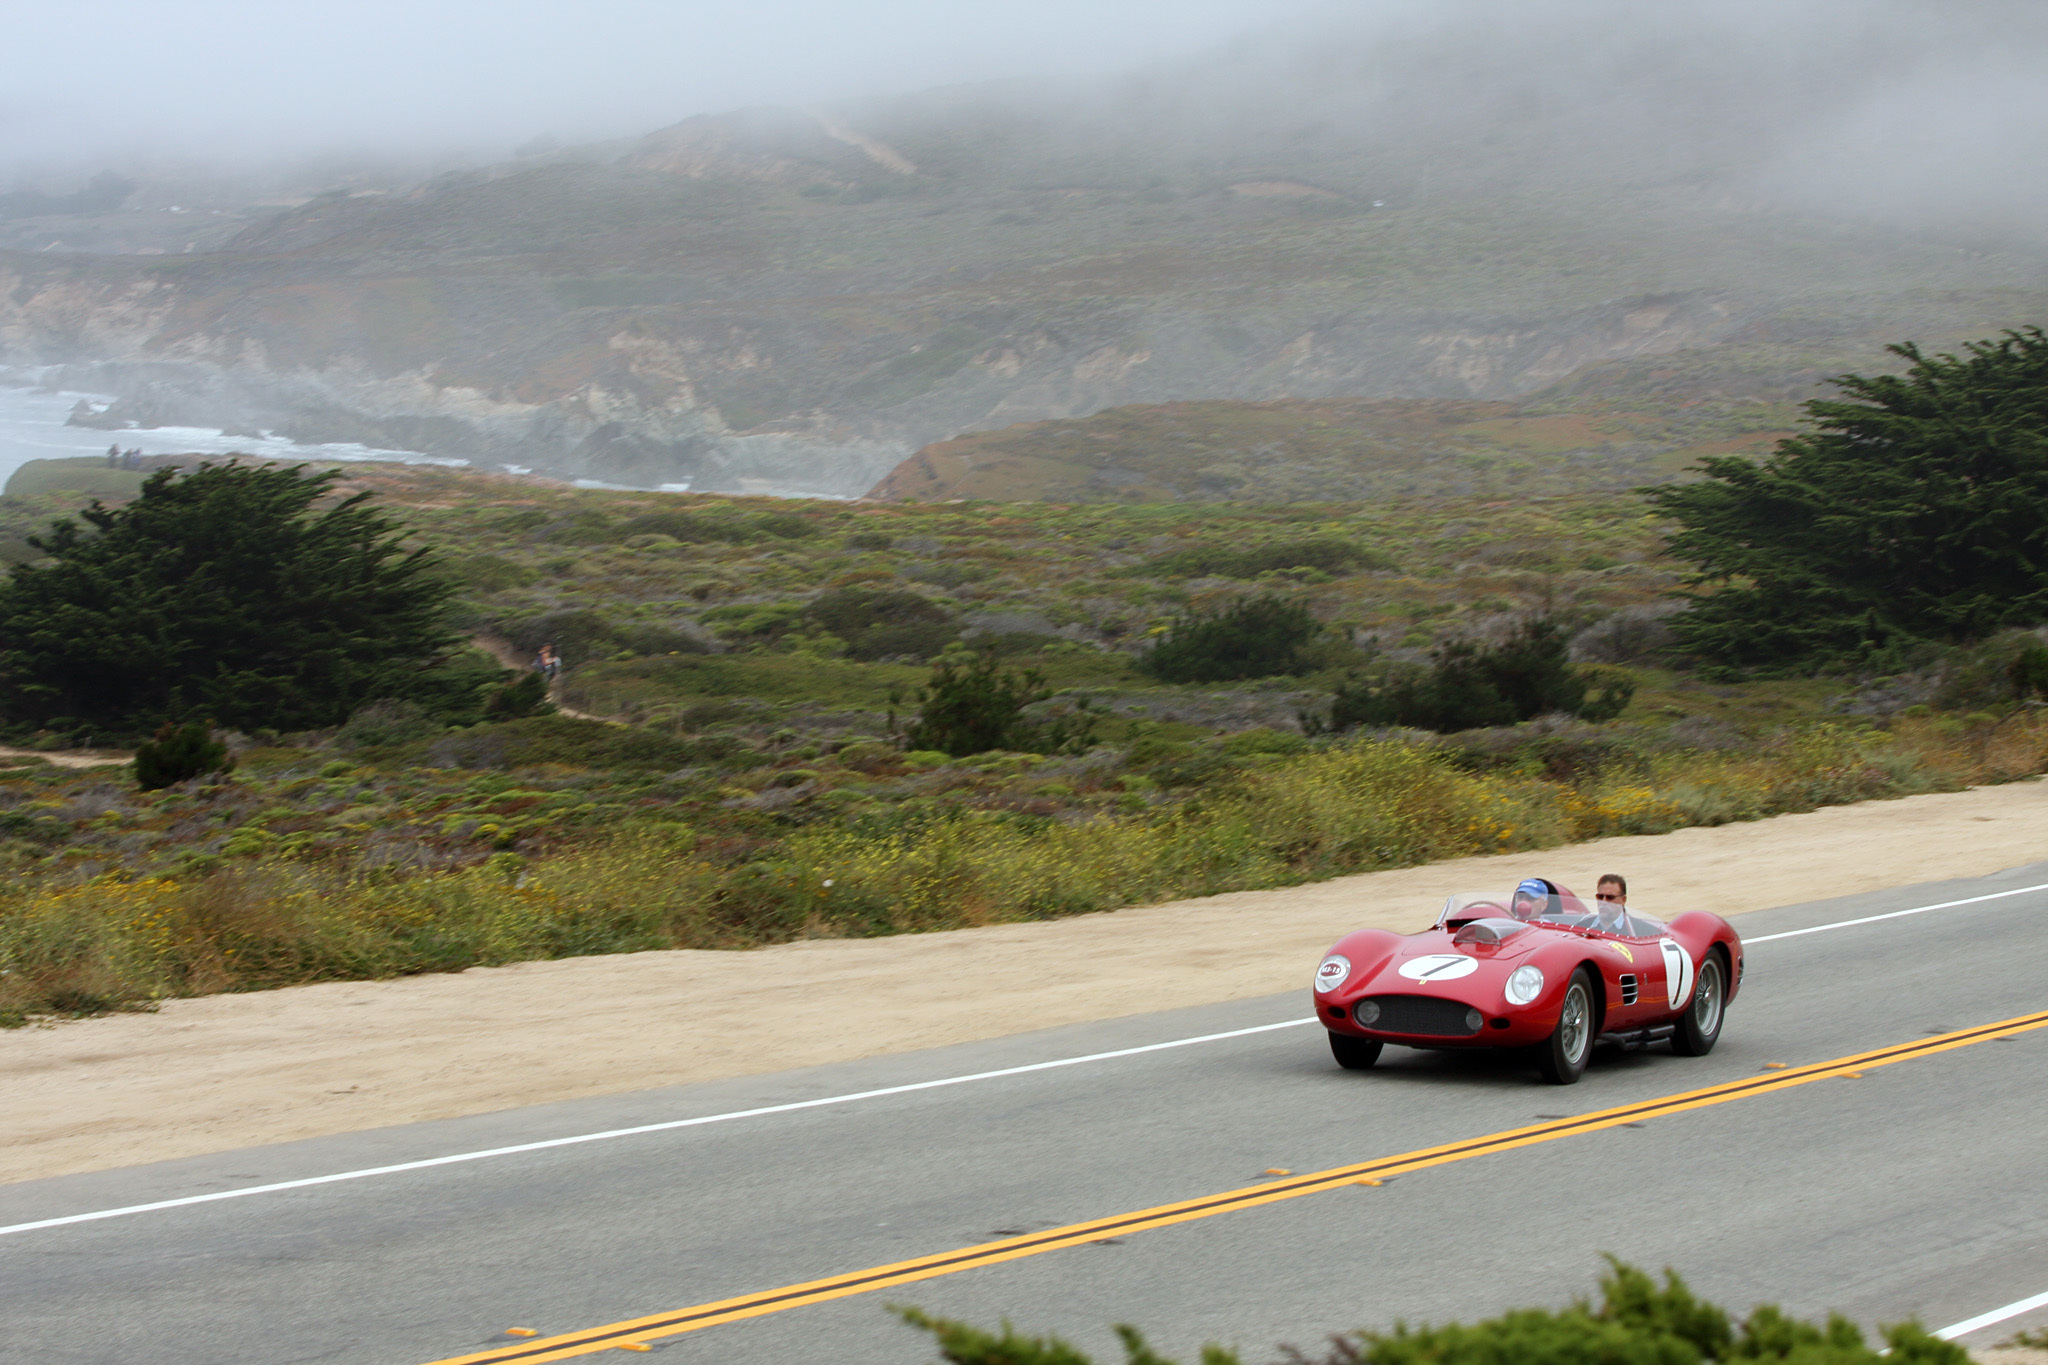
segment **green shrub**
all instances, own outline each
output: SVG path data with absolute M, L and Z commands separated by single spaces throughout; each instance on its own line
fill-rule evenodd
M 607 544 L 621 538 L 629 532 L 615 526 L 609 517 L 593 510 L 579 511 L 550 525 L 542 531 L 539 538 L 550 543 L 593 546 Z
M 1610 1259 L 1611 1271 L 1601 1280 L 1602 1302 L 1596 1307 L 1582 1300 L 1563 1310 L 1519 1309 L 1469 1325 L 1397 1326 L 1390 1332 L 1358 1331 L 1333 1337 L 1330 1351 L 1317 1362 L 1288 1347 L 1284 1354 L 1303 1365 L 1650 1365 L 1701 1365 L 1705 1362 L 1784 1362 L 1788 1365 L 1970 1365 L 1967 1352 L 1911 1323 L 1884 1329 L 1885 1353 L 1870 1347 L 1854 1324 L 1836 1314 L 1819 1326 L 1789 1318 L 1772 1305 L 1758 1306 L 1736 1331 L 1725 1310 L 1696 1298 L 1676 1273 L 1667 1271 L 1661 1288 L 1647 1273 Z M 904 1321 L 933 1333 L 943 1358 L 957 1365 L 1090 1365 L 1090 1358 L 1057 1337 L 1028 1337 L 1006 1324 L 999 1335 L 904 1307 L 898 1310 Z M 1118 1325 L 1127 1365 L 1172 1365 L 1151 1350 L 1135 1327 Z M 1212 1344 L 1202 1349 L 1202 1365 L 1238 1365 L 1238 1353 Z
M 153 739 L 137 746 L 134 765 L 138 789 L 146 791 L 159 789 L 209 774 L 230 771 L 234 765 L 225 744 L 213 736 L 211 722 L 190 722 L 177 726 L 167 724 L 159 728 Z
M 485 696 L 483 714 L 487 720 L 511 720 L 553 714 L 557 709 L 549 696 L 547 681 L 540 672 L 528 670 L 490 689 Z
M 1268 595 L 1241 600 L 1212 614 L 1193 610 L 1174 619 L 1166 637 L 1138 658 L 1139 669 L 1162 681 L 1178 683 L 1238 680 L 1304 672 L 1311 666 L 1304 651 L 1324 630 L 1305 606 Z
M 762 513 L 753 517 L 749 523 L 752 529 L 762 534 L 781 539 L 793 539 L 806 538 L 816 534 L 817 528 L 810 520 L 796 513 Z
M 1567 664 L 1568 635 L 1561 623 L 1548 617 L 1524 621 L 1503 643 L 1487 648 L 1469 640 L 1453 640 L 1437 647 L 1427 670 L 1401 672 L 1376 685 L 1357 679 L 1340 684 L 1333 695 L 1329 726 L 1339 732 L 1357 725 L 1402 726 L 1448 732 L 1518 723 L 1546 714 L 1564 714 L 1601 722 L 1619 715 L 1633 695 L 1633 682 L 1613 679 L 1594 691 L 1591 677 Z
M 702 613 L 699 619 L 706 625 L 714 628 L 722 639 L 751 643 L 772 641 L 788 633 L 802 622 L 807 610 L 805 604 L 783 602 L 764 604 L 736 604 L 712 608 Z
M 924 751 L 959 757 L 1001 749 L 1045 754 L 1086 752 L 1094 742 L 1097 718 L 1088 699 L 1080 699 L 1039 720 L 1027 719 L 1025 710 L 1052 695 L 1038 669 L 1013 672 L 1000 667 L 996 650 L 984 649 L 973 655 L 949 653 L 936 660 L 929 682 L 915 694 L 920 707 L 918 717 L 906 730 L 907 760 Z
M 731 540 L 739 529 L 735 521 L 725 518 L 704 518 L 680 510 L 642 514 L 627 520 L 619 529 L 620 539 L 640 535 L 661 535 L 685 544 L 716 540 Z
M 2048 695 L 2048 647 L 2032 643 L 2015 656 L 2005 671 L 2014 696 L 2020 698 L 2036 698 Z
M 936 662 L 930 679 L 919 694 L 919 714 L 905 734 L 910 749 L 935 751 L 958 757 L 999 749 L 1019 748 L 1024 708 L 1051 695 L 1037 670 L 1015 672 L 1002 668 L 992 650 L 967 658 L 946 655 Z
M 520 768 L 551 764 L 588 768 L 673 770 L 694 763 L 727 761 L 740 755 L 745 747 L 736 740 L 713 736 L 688 741 L 646 729 L 558 715 L 540 715 L 512 721 L 477 725 L 417 744 L 404 758 L 425 766 L 488 769 Z
M 1389 569 L 1396 567 L 1388 557 L 1352 541 L 1330 537 L 1275 542 L 1247 547 L 1223 545 L 1200 545 L 1158 556 L 1122 572 L 1130 576 L 1167 577 L 1226 577 L 1251 580 L 1266 572 L 1302 568 L 1316 570 L 1332 575 L 1342 575 L 1362 568 Z
M 713 542 L 743 544 L 764 536 L 782 539 L 799 539 L 815 535 L 818 528 L 808 519 L 798 514 L 770 512 L 743 518 L 729 515 L 706 515 L 677 510 L 647 513 L 629 519 L 605 538 L 621 540 L 638 535 L 661 535 L 686 544 Z
M 521 534 L 533 531 L 547 524 L 550 519 L 550 514 L 539 508 L 528 507 L 508 511 L 493 518 L 489 524 L 492 529 L 510 534 Z
M 856 586 L 828 590 L 802 609 L 802 616 L 817 628 L 845 642 L 848 657 L 868 661 L 907 656 L 921 660 L 933 656 L 958 635 L 958 627 L 946 611 L 918 593 L 901 590 L 877 590 Z
M 402 699 L 381 699 L 367 704 L 355 712 L 335 735 L 335 746 L 346 751 L 408 743 L 441 733 L 447 727 L 417 703 Z
M 696 637 L 675 627 L 643 622 L 616 622 L 594 610 L 585 608 L 561 610 L 497 623 L 497 628 L 521 655 L 533 655 L 545 644 L 553 644 L 564 667 L 574 667 L 594 659 L 608 658 L 622 652 L 640 655 L 679 653 L 697 654 L 706 652 L 706 645 Z
M 481 592 L 492 592 L 531 585 L 539 576 L 536 570 L 496 555 L 478 554 L 451 559 L 447 567 L 464 585 Z

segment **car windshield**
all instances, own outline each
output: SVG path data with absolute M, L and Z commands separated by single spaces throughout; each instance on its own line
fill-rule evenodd
M 1454 930 L 1482 922 L 1540 923 L 1632 937 L 1653 937 L 1665 932 L 1664 922 L 1611 902 L 1587 901 L 1560 886 L 1544 897 L 1537 897 L 1521 891 L 1455 893 L 1447 898 L 1437 925 Z

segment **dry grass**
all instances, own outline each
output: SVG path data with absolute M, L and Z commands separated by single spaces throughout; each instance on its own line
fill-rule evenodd
M 1512 767 L 1474 773 L 1437 748 L 1367 739 L 1272 761 L 1180 805 L 1075 820 L 956 809 L 875 829 L 815 824 L 739 857 L 719 855 L 681 826 L 638 827 L 536 862 L 509 853 L 459 869 L 408 873 L 275 856 L 225 863 L 187 877 L 107 875 L 66 885 L 56 871 L 20 877 L 0 901 L 0 1021 L 141 1007 L 159 998 L 323 980 L 382 977 L 520 960 L 671 947 L 736 948 L 803 937 L 873 935 L 1042 918 L 1623 833 L 1645 833 L 2033 775 L 2048 765 L 2048 718 L 2027 710 L 2003 719 L 1906 721 L 1893 733 L 1817 725 L 1735 753 L 1661 752 L 1559 779 Z

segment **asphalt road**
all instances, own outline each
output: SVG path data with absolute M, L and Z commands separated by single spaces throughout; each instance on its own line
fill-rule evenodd
M 1315 1171 L 1730 1082 L 2048 1009 L 2048 891 L 1758 943 L 1762 936 L 2048 881 L 2045 863 L 1999 875 L 1757 913 L 1737 924 L 1752 946 L 1747 983 L 1712 1056 L 1602 1053 L 1576 1088 L 1547 1087 L 1514 1058 L 1390 1051 L 1373 1073 L 1339 1072 L 1313 1024 L 853 1101 L 0 1235 L 0 1361 L 30 1365 L 274 1365 L 306 1361 L 418 1365 L 500 1345 L 512 1325 L 557 1334 L 1279 1179 L 1268 1170 Z M 1838 1309 L 1867 1324 L 1915 1316 L 1938 1328 L 2048 1289 L 2048 1028 L 1832 1078 L 1339 1188 L 649 1342 L 670 1361 L 921 1362 L 934 1357 L 928 1338 L 892 1317 L 886 1304 L 1064 1335 L 1108 1362 L 1122 1360 L 1108 1325 L 1135 1322 L 1169 1355 L 1188 1358 L 1208 1339 L 1240 1345 L 1251 1362 L 1344 1328 L 1475 1316 L 1591 1292 L 1604 1250 L 1647 1267 L 1675 1266 L 1703 1293 L 1734 1308 L 1771 1300 L 1805 1316 Z M 0 1187 L 0 1227 L 230 1189 L 929 1081 L 1303 1018 L 1313 962 L 1304 961 L 1302 991 L 852 1064 L 532 1109 Z M 2046 1307 L 1968 1338 L 1979 1345 L 2048 1320 Z

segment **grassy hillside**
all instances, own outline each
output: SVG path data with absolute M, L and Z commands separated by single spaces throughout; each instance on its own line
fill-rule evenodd
M 125 770 L 65 771 L 10 758 L 0 780 L 0 1022 L 137 1005 L 170 995 L 664 946 L 733 947 L 805 936 L 880 934 L 1055 915 L 1618 832 L 1648 832 L 2037 773 L 2048 763 L 2048 724 L 2037 712 L 1963 695 L 1944 713 L 1894 695 L 1876 720 L 1843 715 L 1844 684 L 1826 679 L 1709 687 L 1656 661 L 1653 600 L 1675 580 L 1656 526 L 1628 496 L 1294 505 L 844 504 L 607 492 L 440 469 L 361 466 L 350 479 L 398 508 L 466 583 L 469 626 L 515 656 L 551 639 L 570 661 L 559 695 L 597 720 L 563 715 L 450 729 L 403 707 L 372 704 L 337 730 L 231 737 L 240 760 L 231 780 L 137 794 Z M 1306 737 L 1297 721 L 1349 667 L 1418 652 L 1451 633 L 1486 633 L 1533 609 L 1573 618 L 1590 668 L 1639 686 L 1628 712 L 1604 726 L 1552 721 L 1454 736 Z M 958 638 L 996 648 L 1009 666 L 1038 668 L 1058 690 L 1049 711 L 1089 701 L 1099 720 L 1086 753 L 946 755 L 907 749 L 900 736 L 930 655 Z M 1304 604 L 1330 627 L 1302 676 L 1233 684 L 1161 686 L 1133 669 L 1133 655 L 1176 608 L 1264 590 Z M 899 654 L 821 608 L 854 589 L 924 602 L 916 649 Z M 17 538 L 76 497 L 0 498 L 0 531 Z

